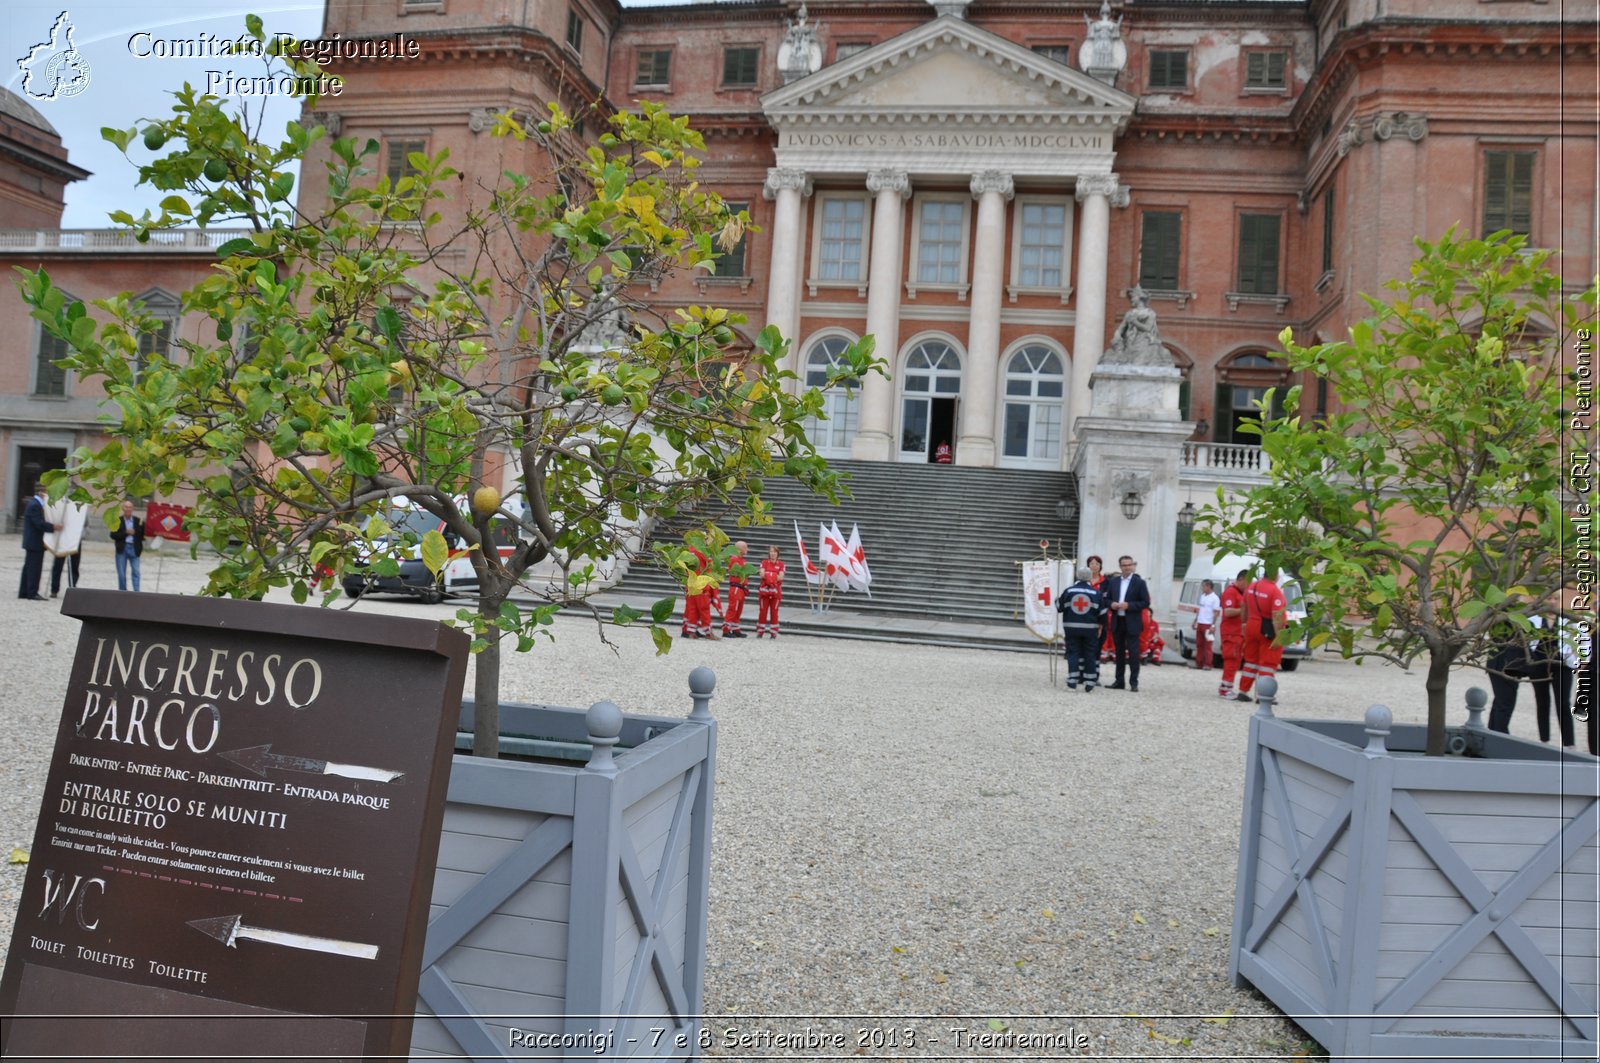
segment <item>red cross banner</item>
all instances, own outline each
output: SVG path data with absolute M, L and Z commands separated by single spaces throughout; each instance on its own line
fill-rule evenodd
M 1024 603 L 1024 620 L 1030 632 L 1043 641 L 1053 642 L 1060 633 L 1059 615 L 1056 610 L 1056 593 L 1070 582 L 1068 575 L 1074 570 L 1072 561 L 1037 560 L 1021 562 Z
M 150 502 L 147 506 L 145 522 L 146 535 L 182 542 L 189 542 L 191 537 L 184 523 L 191 508 L 170 503 Z
M 797 540 L 797 545 L 805 578 L 809 584 L 818 584 L 824 581 L 823 573 L 811 560 L 807 554 L 806 547 L 796 520 L 795 523 L 795 532 Z

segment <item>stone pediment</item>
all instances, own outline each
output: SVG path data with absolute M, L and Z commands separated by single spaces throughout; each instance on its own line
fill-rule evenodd
M 1083 73 L 1054 62 L 960 19 L 944 16 L 765 95 L 761 102 L 769 118 L 846 114 L 870 108 L 937 113 L 965 112 L 976 115 L 1044 109 L 1103 114 L 1121 129 L 1133 112 L 1134 98 Z
M 763 96 L 764 113 L 779 134 L 777 163 L 816 172 L 898 164 L 913 170 L 959 170 L 984 161 L 1019 174 L 1060 174 L 1109 171 L 1114 138 L 1127 128 L 1136 99 L 1081 72 L 1058 64 L 963 20 L 946 15 Z

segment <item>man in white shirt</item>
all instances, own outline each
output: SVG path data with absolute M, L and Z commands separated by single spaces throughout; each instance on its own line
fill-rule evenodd
M 1212 629 L 1220 613 L 1221 603 L 1219 596 L 1215 593 L 1213 580 L 1202 580 L 1201 585 L 1201 596 L 1198 604 L 1194 628 L 1196 635 L 1196 667 L 1201 670 L 1213 670 L 1213 650 Z

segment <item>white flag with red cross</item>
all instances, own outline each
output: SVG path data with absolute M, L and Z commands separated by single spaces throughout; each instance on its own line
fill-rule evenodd
M 837 529 L 837 525 L 831 530 L 825 525 L 819 524 L 819 565 L 823 570 L 825 577 L 833 582 L 838 589 L 847 590 L 850 586 L 850 577 L 849 555 L 847 543 L 842 534 Z
M 1024 619 L 1029 631 L 1041 640 L 1049 642 L 1054 640 L 1059 630 L 1059 618 L 1056 608 L 1056 594 L 1059 589 L 1057 582 L 1057 562 L 1050 560 L 1034 560 L 1021 563 L 1024 603 Z
M 866 592 L 870 598 L 871 571 L 867 564 L 865 551 L 861 543 L 858 526 L 853 523 L 847 546 L 848 559 L 851 566 L 851 581 L 852 587 Z
M 813 584 L 820 584 L 824 582 L 824 576 L 818 566 L 812 562 L 808 555 L 797 521 L 794 523 L 798 549 L 804 574 L 807 582 Z

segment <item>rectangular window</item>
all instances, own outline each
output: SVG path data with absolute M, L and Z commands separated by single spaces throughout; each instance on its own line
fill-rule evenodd
M 1287 53 L 1276 51 L 1271 52 L 1252 52 L 1247 55 L 1246 89 L 1281 89 L 1285 87 L 1285 77 Z
M 758 75 L 760 48 L 747 46 L 725 48 L 722 84 L 726 87 L 752 87 L 758 84 Z
M 1140 285 L 1146 289 L 1170 291 L 1179 289 L 1179 272 L 1182 217 L 1180 213 L 1149 211 L 1142 216 L 1140 251 Z
M 169 319 L 163 319 L 152 329 L 140 333 L 137 342 L 136 375 L 142 372 L 154 356 L 166 357 L 170 352 L 174 322 Z
M 1149 89 L 1183 90 L 1187 88 L 1187 66 L 1188 52 L 1184 50 L 1162 50 L 1149 52 Z
M 922 283 L 956 284 L 960 282 L 963 226 L 966 205 L 958 201 L 940 200 L 926 200 L 921 205 L 919 228 L 919 249 L 917 265 L 917 280 Z
M 1238 292 L 1257 294 L 1276 294 L 1278 289 L 1279 230 L 1280 220 L 1278 215 L 1245 214 L 1240 216 Z
M 1334 240 L 1334 190 L 1331 185 L 1323 194 L 1322 270 L 1324 273 L 1332 271 L 1334 262 L 1333 248 Z
M 70 353 L 68 343 L 39 327 L 38 332 L 39 337 L 34 395 L 62 397 L 66 395 L 67 370 L 54 365 L 55 361 L 67 357 Z
M 1066 206 L 1061 203 L 1023 202 L 1021 206 L 1021 231 L 1017 283 L 1023 287 L 1061 288 L 1063 282 Z
M 1032 45 L 1032 51 L 1039 55 L 1062 65 L 1070 66 L 1071 60 L 1071 46 L 1067 44 L 1051 44 L 1047 45 Z
M 747 275 L 747 264 L 746 260 L 748 241 L 748 230 L 741 234 L 734 248 L 726 252 L 721 253 L 716 262 L 715 271 L 717 277 L 742 277 Z M 727 209 L 735 215 L 748 209 L 748 203 L 740 202 L 726 202 Z
M 835 61 L 841 61 L 851 57 L 872 47 L 871 43 L 862 42 L 837 43 L 835 51 Z
M 581 54 L 584 23 L 582 17 L 576 9 L 569 8 L 566 30 L 566 44 L 576 53 Z
M 417 168 L 409 158 L 412 154 L 425 152 L 425 140 L 390 140 L 388 147 L 386 172 L 392 186 L 405 177 L 413 176 L 417 172 Z
M 1531 235 L 1531 215 L 1535 153 L 1530 151 L 1497 150 L 1485 152 L 1485 174 L 1483 227 L 1484 235 L 1508 229 L 1516 234 Z
M 821 226 L 818 261 L 818 278 L 824 280 L 859 281 L 863 275 L 862 265 L 866 214 L 866 201 L 860 198 L 821 198 Z
M 648 49 L 638 52 L 634 88 L 667 88 L 670 84 L 672 49 Z

